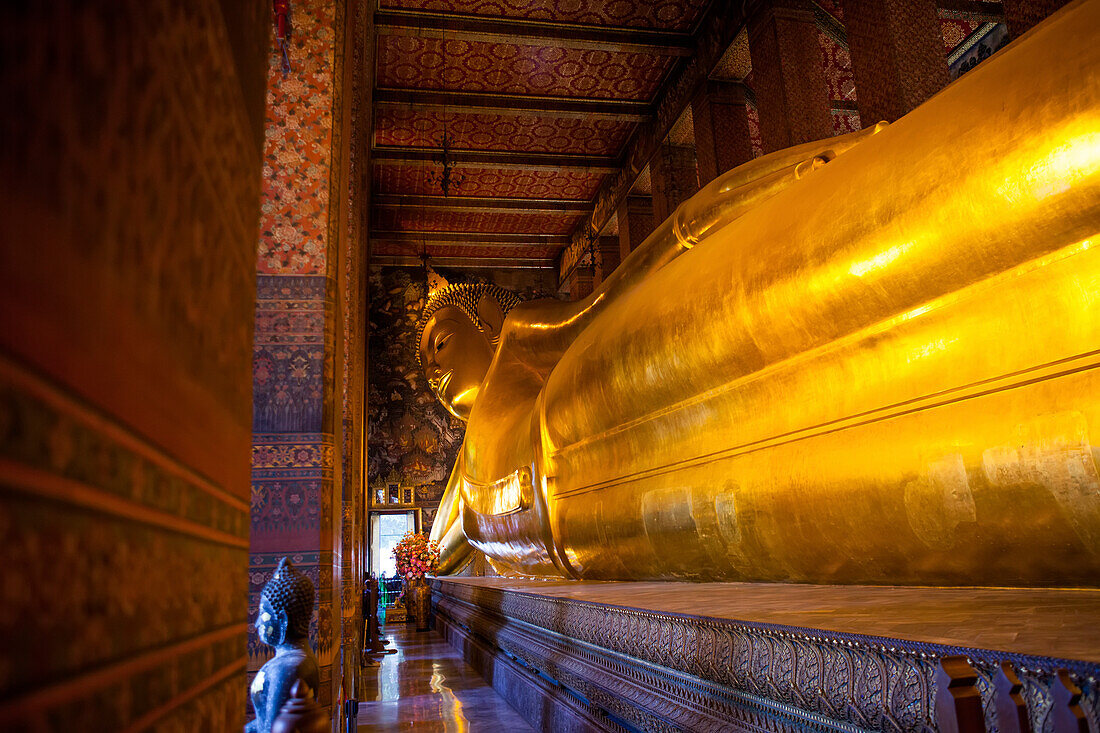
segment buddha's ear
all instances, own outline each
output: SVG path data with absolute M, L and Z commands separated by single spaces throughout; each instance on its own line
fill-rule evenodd
M 490 338 L 495 339 L 500 335 L 505 317 L 504 313 L 497 298 L 489 294 L 485 294 L 480 298 L 477 308 L 479 320 Z
M 275 640 L 275 645 L 279 645 L 286 642 L 289 631 L 289 626 L 290 622 L 289 617 L 285 609 L 283 609 L 276 612 L 276 618 L 278 622 L 277 629 L 277 637 Z

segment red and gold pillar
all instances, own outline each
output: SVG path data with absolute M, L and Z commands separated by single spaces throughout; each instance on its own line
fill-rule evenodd
M 749 23 L 749 43 L 753 72 L 753 87 L 757 96 L 764 153 L 834 135 L 829 96 L 822 65 L 818 31 L 809 0 L 767 0 Z
M 692 114 L 699 185 L 704 186 L 721 174 L 753 158 L 748 106 L 744 85 L 738 82 L 708 81 L 692 101 Z
M 578 265 L 571 271 L 562 284 L 561 289 L 572 301 L 580 300 L 591 294 L 594 290 L 596 277 L 596 268 L 591 265 Z
M 620 261 L 624 260 L 633 250 L 637 248 L 654 229 L 654 219 L 652 197 L 630 195 L 618 207 L 617 214 L 619 245 L 619 255 Z
M 665 220 L 676 208 L 682 202 L 698 191 L 699 186 L 694 147 L 666 144 L 662 145 L 650 162 L 650 168 L 653 196 L 653 216 L 655 225 Z
M 1066 0 L 1003 0 L 1002 6 L 1010 38 L 1014 39 L 1018 38 L 1040 22 L 1058 10 L 1066 4 Z
M 894 121 L 910 111 L 944 87 L 948 81 L 948 71 L 936 0 L 844 0 L 844 15 L 861 119 L 866 126 L 882 120 Z

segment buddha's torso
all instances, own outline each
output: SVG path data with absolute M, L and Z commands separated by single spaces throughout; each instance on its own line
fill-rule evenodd
M 250 691 L 251 698 L 257 717 L 250 725 L 248 730 L 257 733 L 267 733 L 278 714 L 278 703 L 286 700 L 295 681 L 301 679 L 314 691 L 319 690 L 320 683 L 318 662 L 310 650 L 296 647 L 277 650 L 275 657 L 265 663 L 254 679 Z

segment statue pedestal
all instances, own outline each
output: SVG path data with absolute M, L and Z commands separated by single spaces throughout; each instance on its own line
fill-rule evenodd
M 1100 592 L 1085 590 L 878 587 L 732 583 L 591 582 L 492 578 L 434 578 L 437 628 L 536 729 L 621 730 L 621 722 L 642 730 L 854 730 L 1018 730 L 1077 731 L 1100 713 Z
M 385 609 L 385 624 L 389 625 L 401 623 L 405 623 L 408 621 L 407 608 L 402 604 L 396 604 Z

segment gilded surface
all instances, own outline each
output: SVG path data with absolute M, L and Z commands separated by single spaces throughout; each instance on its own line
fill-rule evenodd
M 457 564 L 467 542 L 517 572 L 603 579 L 691 578 L 918 584 L 1096 586 L 1100 576 L 1100 487 L 1092 432 L 1100 415 L 1100 319 L 1096 318 L 1100 260 L 1093 240 L 1100 222 L 1100 47 L 1100 2 L 1070 7 L 894 124 L 777 152 L 726 173 L 683 205 L 584 302 L 522 304 L 510 313 L 481 384 L 450 385 L 450 394 L 475 389 L 463 451 L 434 530 Z M 440 373 L 461 373 L 463 355 L 484 345 L 445 340 L 441 350 L 429 327 L 420 345 L 425 364 L 435 357 Z M 509 488 L 528 469 L 534 489 L 531 505 L 485 498 L 489 487 Z

